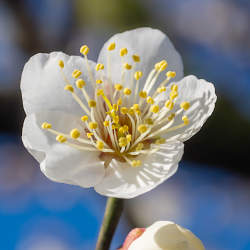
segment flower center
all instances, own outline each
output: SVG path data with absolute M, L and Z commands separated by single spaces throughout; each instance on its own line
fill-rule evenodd
M 170 80 L 175 77 L 176 73 L 172 71 L 167 71 L 165 80 L 159 83 L 157 89 L 154 88 L 160 74 L 166 69 L 168 65 L 166 59 L 158 62 L 149 74 L 146 80 L 140 88 L 140 80 L 144 74 L 136 69 L 140 61 L 139 55 L 132 55 L 133 61 L 133 65 L 126 63 L 125 59 L 128 55 L 128 48 L 121 48 L 120 55 L 122 60 L 121 71 L 121 83 L 112 84 L 111 76 L 110 57 L 107 58 L 107 76 L 105 76 L 103 71 L 105 66 L 99 63 L 96 66 L 97 75 L 96 80 L 91 70 L 87 56 L 89 49 L 86 45 L 81 47 L 80 52 L 85 56 L 85 62 L 89 77 L 91 80 L 94 95 L 90 97 L 85 88 L 86 82 L 81 78 L 82 72 L 76 68 L 72 73 L 72 78 L 74 79 L 76 87 L 82 92 L 82 96 L 87 104 L 86 106 L 81 98 L 76 94 L 73 86 L 64 73 L 64 63 L 61 59 L 58 64 L 61 69 L 62 76 L 66 84 L 64 89 L 70 92 L 75 101 L 81 106 L 84 114 L 81 118 L 82 122 L 82 129 L 73 128 L 68 134 L 63 133 L 54 129 L 50 123 L 46 122 L 42 123 L 42 128 L 56 135 L 56 140 L 69 146 L 79 150 L 90 151 L 100 151 L 100 159 L 105 161 L 105 167 L 113 159 L 123 162 L 128 162 L 133 168 L 141 165 L 141 156 L 144 154 L 151 154 L 160 149 L 159 144 L 165 143 L 165 139 L 161 136 L 185 126 L 189 123 L 188 117 L 182 113 L 190 107 L 189 102 L 182 102 L 178 108 L 173 111 L 178 95 L 178 84 L 172 84 L 168 94 L 166 87 Z M 182 115 L 182 123 L 173 126 L 176 117 Z M 116 47 L 115 43 L 111 43 L 107 49 L 112 54 Z M 165 94 L 166 98 L 165 104 L 156 96 Z M 130 82 L 125 82 L 125 78 L 130 80 Z

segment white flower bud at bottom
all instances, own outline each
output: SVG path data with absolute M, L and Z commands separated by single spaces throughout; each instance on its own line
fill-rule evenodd
M 187 250 L 205 250 L 205 249 L 201 241 L 190 231 L 172 222 L 168 221 L 158 221 L 146 229 L 144 233 L 140 237 L 133 241 L 131 245 L 129 246 L 128 250 Z

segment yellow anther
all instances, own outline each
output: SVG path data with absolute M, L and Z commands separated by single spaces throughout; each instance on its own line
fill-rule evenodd
M 132 168 L 133 167 L 137 167 L 141 165 L 141 161 L 139 160 L 133 160 L 131 163 Z
M 165 107 L 169 109 L 170 110 L 172 110 L 174 106 L 174 104 L 171 100 L 167 100 L 165 103 Z
M 173 100 L 174 99 L 178 96 L 178 92 L 173 90 L 170 92 L 170 99 Z
M 130 95 L 132 93 L 131 89 L 127 88 L 124 88 L 124 91 L 123 91 L 125 95 Z
M 95 122 L 89 122 L 89 124 L 88 124 L 90 129 L 96 129 L 98 126 L 99 125 Z
M 158 105 L 153 105 L 152 107 L 151 105 L 150 111 L 154 113 L 158 113 L 160 109 Z
M 128 112 L 130 115 L 134 115 L 134 110 L 132 106 L 128 111 Z
M 116 46 L 116 44 L 114 42 L 110 44 L 109 45 L 107 49 L 110 51 L 114 50 Z
M 96 144 L 97 149 L 102 150 L 104 147 L 104 143 L 101 141 L 97 141 Z
M 128 143 L 126 137 L 120 137 L 119 140 L 119 146 L 122 147 L 123 147 L 127 146 Z
M 112 129 L 114 130 L 118 128 L 118 124 L 112 124 Z
M 127 125 L 124 125 L 123 128 L 125 132 L 127 132 L 129 128 L 128 127 Z
M 93 133 L 88 133 L 86 134 L 89 139 L 93 136 Z
M 103 100 L 105 101 L 111 111 L 113 108 L 109 100 L 105 95 L 103 89 L 98 89 L 96 93 L 97 93 L 97 96 L 102 96 Z
M 97 79 L 96 82 L 96 84 L 102 84 L 103 81 L 99 79 Z
M 153 125 L 153 120 L 151 118 L 147 118 L 146 120 L 145 118 L 145 123 L 149 125 Z
M 132 57 L 135 63 L 136 62 L 140 62 L 140 56 L 139 56 L 135 54 L 133 55 L 132 56 Z
M 173 113 L 169 115 L 168 118 L 169 121 L 173 120 L 175 118 L 175 114 Z
M 138 126 L 138 131 L 141 133 L 145 133 L 146 132 L 148 128 L 147 129 L 147 125 L 143 124 L 142 124 Z
M 71 91 L 69 92 L 74 92 L 74 89 L 72 85 L 66 85 L 64 88 L 64 90 Z
M 97 93 L 97 96 L 103 96 L 104 94 L 104 93 L 103 89 L 98 89 L 96 93 Z
M 157 92 L 160 93 L 165 92 L 166 91 L 166 87 L 159 87 L 158 89 L 157 87 Z
M 123 127 L 120 127 L 119 129 L 119 133 L 124 134 L 125 132 Z
M 64 68 L 64 63 L 61 59 L 60 61 L 59 59 L 58 64 L 60 68 Z
M 152 104 L 154 104 L 154 99 L 152 97 L 148 96 L 147 99 L 147 103 Z
M 120 56 L 125 56 L 128 52 L 127 48 L 124 48 L 120 49 Z
M 109 120 L 108 122 L 107 120 L 103 122 L 103 125 L 106 127 L 110 126 L 109 125 Z
M 92 108 L 96 107 L 96 101 L 94 100 L 89 100 L 88 103 L 89 107 Z
M 44 129 L 48 129 L 52 127 L 53 126 L 49 123 L 45 122 L 40 126 Z
M 133 135 L 130 134 L 126 135 L 126 138 L 128 143 L 131 142 L 132 138 L 132 136 Z
M 79 78 L 77 77 L 81 76 L 82 72 L 79 70 L 75 69 L 72 73 L 72 77 L 75 78 Z
M 86 84 L 84 80 L 82 79 L 78 79 L 76 82 L 76 86 L 81 89 L 82 88 L 84 88 L 82 87 L 86 85 Z
M 120 84 L 115 84 L 115 89 L 118 91 L 122 90 L 123 88 L 124 87 Z
M 67 141 L 67 138 L 61 134 L 57 135 L 56 139 L 58 142 L 63 143 Z
M 167 68 L 168 64 L 166 60 L 163 60 L 155 64 L 155 68 L 156 70 L 161 72 L 162 71 L 163 71 Z
M 178 89 L 178 85 L 174 84 L 171 86 L 171 90 L 174 91 L 176 91 L 177 93 Z
M 136 71 L 134 74 L 134 78 L 137 80 L 139 80 L 143 75 L 144 74 L 140 71 Z
M 82 116 L 81 119 L 83 122 L 89 121 L 88 120 L 88 116 L 84 115 L 86 116 Z
M 124 63 L 123 66 L 125 69 L 130 70 L 132 67 L 133 66 L 127 63 Z
M 136 167 L 137 165 L 137 161 L 135 160 L 134 159 L 131 163 L 132 168 L 133 167 Z
M 134 110 L 139 110 L 140 108 L 139 104 L 134 104 L 133 107 Z
M 127 132 L 128 131 L 128 127 L 129 126 L 125 125 L 119 128 L 119 132 L 123 134 Z
M 188 110 L 190 107 L 190 103 L 188 102 L 182 102 L 180 105 L 181 108 L 185 110 Z
M 167 77 L 170 78 L 174 78 L 176 76 L 176 72 L 172 71 L 168 71 L 166 74 Z
M 80 53 L 84 54 L 82 55 L 87 55 L 89 52 L 89 47 L 87 45 L 83 45 L 80 49 Z
M 119 116 L 117 115 L 113 117 L 113 122 L 116 124 L 120 123 L 119 122 Z
M 188 125 L 189 124 L 189 120 L 187 116 L 183 116 L 182 119 L 185 125 Z
M 160 138 L 156 140 L 155 143 L 156 144 L 163 144 L 167 141 L 166 140 L 165 138 Z
M 160 63 L 160 69 L 158 70 L 163 71 L 167 68 L 168 64 L 166 60 L 162 60 Z
M 119 107 L 118 108 L 118 104 L 113 104 L 113 109 L 116 111 L 118 111 Z
M 147 92 L 145 91 L 140 91 L 139 96 L 144 99 L 147 97 Z
M 77 139 L 80 135 L 80 131 L 79 130 L 75 128 L 76 129 L 71 130 L 70 134 L 73 139 Z
M 96 66 L 96 71 L 103 70 L 104 68 L 104 64 L 102 64 L 98 63 Z
M 120 97 L 117 101 L 117 105 L 119 106 L 122 105 L 122 99 Z
M 128 113 L 128 108 L 126 107 L 122 107 L 120 110 L 123 115 L 124 115 Z
M 138 143 L 138 145 L 136 147 L 136 151 L 139 151 L 143 149 L 144 144 L 142 143 Z

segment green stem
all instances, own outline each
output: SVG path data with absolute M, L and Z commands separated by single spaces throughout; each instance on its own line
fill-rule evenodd
M 121 199 L 109 197 L 107 201 L 105 212 L 101 228 L 99 233 L 98 240 L 96 246 L 96 250 L 108 250 L 110 246 L 114 233 L 119 221 L 123 208 L 123 200 Z

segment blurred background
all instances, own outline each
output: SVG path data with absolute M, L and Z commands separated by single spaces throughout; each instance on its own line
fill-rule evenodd
M 24 116 L 19 85 L 22 69 L 29 57 L 38 52 L 63 51 L 69 54 L 79 54 L 79 47 L 86 43 L 91 49 L 89 57 L 95 61 L 104 42 L 113 34 L 138 27 L 148 26 L 160 29 L 168 35 L 182 56 L 186 75 L 193 74 L 214 83 L 217 91 L 218 99 L 215 112 L 199 133 L 186 143 L 184 157 L 180 165 L 178 173 L 169 180 L 151 192 L 134 199 L 126 201 L 126 209 L 110 249 L 116 249 L 123 241 L 129 230 L 134 227 L 148 226 L 156 220 L 172 220 L 193 231 L 204 243 L 208 250 L 250 250 L 250 165 L 250 47 L 250 2 L 246 0 L 186 0 L 162 1 L 128 0 L 124 1 L 106 0 L 104 5 L 102 0 L 76 0 L 72 1 L 62 0 L 0 0 L 0 7 L 0 194 L 0 250 L 93 250 L 105 207 L 105 199 L 92 190 L 51 182 L 42 175 L 37 164 L 24 148 L 21 141 L 21 133 Z

